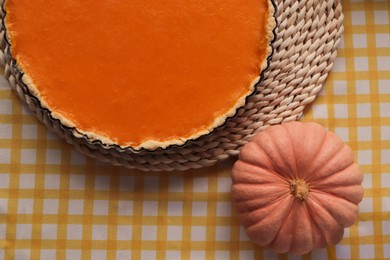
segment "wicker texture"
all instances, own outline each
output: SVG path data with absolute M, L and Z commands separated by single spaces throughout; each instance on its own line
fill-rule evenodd
M 265 72 L 263 82 L 257 86 L 257 94 L 250 97 L 245 107 L 239 110 L 236 116 L 228 121 L 225 125 L 217 129 L 211 134 L 189 142 L 185 146 L 151 152 L 145 151 L 135 153 L 131 151 L 103 147 L 99 142 L 91 143 L 83 138 L 78 138 L 73 135 L 71 130 L 66 128 L 51 117 L 49 111 L 42 109 L 38 100 L 30 94 L 27 88 L 21 81 L 21 73 L 15 66 L 14 62 L 9 54 L 9 46 L 4 40 L 0 46 L 3 51 L 0 58 L 5 65 L 5 76 L 19 96 L 46 126 L 75 146 L 78 151 L 106 162 L 147 171 L 162 171 L 183 170 L 208 166 L 227 159 L 238 154 L 241 147 L 251 139 L 253 135 L 271 125 L 299 119 L 307 105 L 314 101 L 332 67 L 343 30 L 343 16 L 340 0 L 309 0 L 301 1 L 289 0 L 283 1 L 277 0 L 277 21 L 276 38 L 273 44 L 274 52 L 270 65 L 269 70 Z M 4 38 L 4 32 L 2 28 L 0 37 Z

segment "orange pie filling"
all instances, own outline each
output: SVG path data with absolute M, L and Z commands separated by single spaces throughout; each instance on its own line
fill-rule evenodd
M 234 116 L 238 107 L 245 105 L 245 98 L 252 93 L 262 71 L 267 65 L 266 60 L 271 52 L 270 42 L 273 37 L 272 31 L 275 26 L 273 15 L 274 9 L 269 0 L 219 0 L 209 1 L 187 0 L 134 0 L 130 1 L 92 0 L 49 1 L 45 0 L 5 0 L 5 25 L 12 55 L 23 74 L 22 79 L 32 94 L 40 100 L 42 107 L 49 109 L 53 117 L 59 119 L 63 125 L 74 128 L 74 134 L 80 136 L 85 135 L 91 140 L 100 140 L 106 144 L 113 144 L 123 147 L 154 149 L 167 147 L 174 144 L 179 145 L 208 133 L 225 122 L 227 117 Z

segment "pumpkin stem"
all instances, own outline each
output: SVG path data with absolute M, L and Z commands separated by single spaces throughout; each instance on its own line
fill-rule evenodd
M 299 179 L 295 179 L 297 180 L 291 180 L 290 183 L 290 193 L 292 194 L 298 199 L 302 201 L 304 201 L 308 196 L 310 190 L 308 185 L 305 180 Z

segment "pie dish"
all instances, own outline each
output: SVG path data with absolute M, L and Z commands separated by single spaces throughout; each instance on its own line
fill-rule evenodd
M 164 149 L 172 145 L 180 145 L 210 133 L 235 114 L 238 108 L 244 105 L 246 98 L 254 92 L 255 88 L 268 64 L 268 59 L 272 52 L 271 43 L 275 26 L 274 7 L 270 0 L 253 0 L 243 3 L 237 0 L 204 2 L 171 0 L 163 3 L 156 1 L 148 2 L 137 0 L 130 5 L 128 1 L 82 1 L 57 1 L 49 4 L 45 1 L 7 0 L 3 3 L 4 16 L 3 23 L 6 32 L 5 38 L 15 65 L 22 74 L 20 79 L 30 93 L 38 99 L 42 107 L 50 111 L 51 116 L 73 132 L 75 136 L 135 151 L 143 149 L 151 150 Z

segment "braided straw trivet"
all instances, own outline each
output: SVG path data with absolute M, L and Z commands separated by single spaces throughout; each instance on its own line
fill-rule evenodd
M 5 76 L 19 96 L 45 125 L 72 144 L 81 152 L 88 155 L 113 164 L 148 171 L 160 171 L 183 170 L 209 166 L 238 154 L 241 147 L 250 140 L 253 135 L 271 125 L 299 119 L 306 105 L 312 102 L 321 89 L 335 58 L 343 29 L 343 17 L 341 4 L 339 0 L 304 0 L 300 1 L 292 0 L 276 0 L 278 28 L 276 30 L 276 38 L 273 44 L 274 52 L 269 69 L 264 75 L 264 80 L 258 87 L 257 94 L 250 97 L 245 107 L 239 110 L 236 116 L 228 121 L 224 126 L 217 129 L 210 135 L 204 136 L 195 141 L 189 142 L 184 147 L 173 147 L 168 150 L 159 150 L 152 152 L 142 151 L 138 153 L 134 153 L 129 150 L 122 151 L 114 148 L 105 148 L 99 143 L 90 143 L 82 138 L 76 138 L 71 131 L 50 116 L 49 112 L 41 107 L 39 101 L 31 95 L 25 85 L 21 83 L 20 73 L 8 54 L 8 45 L 4 40 L 0 46 L 3 51 L 1 59 L 5 65 Z M 4 39 L 4 32 L 2 27 L 0 36 Z

